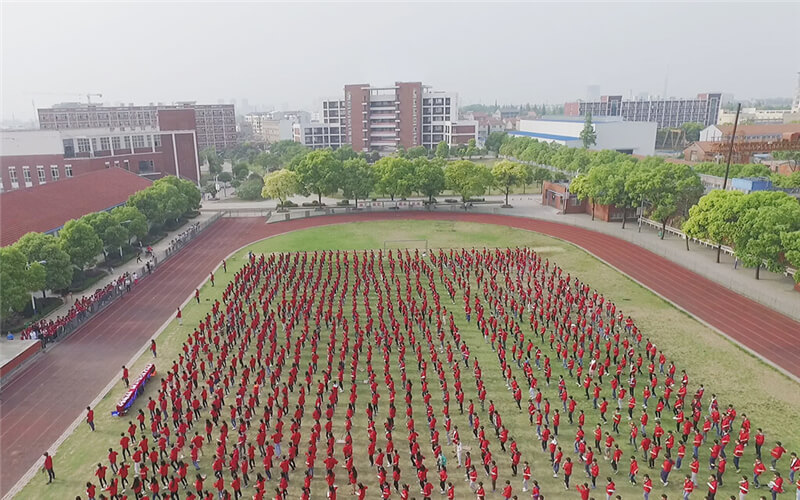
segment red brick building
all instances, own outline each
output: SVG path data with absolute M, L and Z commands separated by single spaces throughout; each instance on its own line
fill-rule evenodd
M 87 173 L 115 167 L 153 179 L 172 174 L 198 183 L 199 173 L 197 135 L 195 129 L 195 111 L 191 109 L 157 110 L 158 127 L 152 125 L 136 127 L 132 130 L 119 130 L 120 127 L 76 129 L 5 131 L 1 134 L 2 144 L 0 151 L 0 192 L 36 188 L 45 184 L 58 182 Z
M 377 87 L 366 84 L 349 84 L 344 86 L 344 99 L 323 101 L 322 121 L 295 125 L 295 140 L 313 148 L 335 147 L 342 144 L 350 144 L 355 151 L 374 151 L 384 154 L 390 154 L 402 147 L 406 149 L 422 146 L 433 150 L 442 140 L 452 146 L 468 143 L 471 138 L 477 140 L 477 121 L 458 119 L 458 95 L 452 92 L 435 91 L 419 82 L 396 82 L 392 86 Z
M 175 104 L 165 105 L 161 104 L 144 106 L 107 106 L 91 104 L 69 103 L 47 108 L 37 109 L 41 129 L 54 130 L 94 129 L 98 128 L 124 132 L 136 131 L 142 128 L 162 128 L 163 111 L 191 111 L 192 123 L 182 123 L 182 129 L 192 129 L 196 131 L 196 139 L 199 149 L 212 148 L 219 151 L 235 146 L 239 141 L 236 125 L 234 104 L 199 105 L 193 102 L 180 102 Z
M 592 214 L 593 207 L 590 200 L 581 200 L 574 194 L 569 192 L 569 183 L 557 183 L 545 181 L 542 186 L 542 204 L 546 206 L 550 206 L 557 209 L 564 214 L 574 214 L 581 213 Z M 613 205 L 594 204 L 594 218 L 607 222 L 622 220 L 623 210 Z

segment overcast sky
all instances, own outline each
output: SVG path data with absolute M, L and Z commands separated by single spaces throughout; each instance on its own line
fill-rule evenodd
M 599 85 L 601 94 L 662 94 L 667 77 L 667 95 L 689 97 L 701 92 L 720 91 L 742 98 L 792 96 L 800 69 L 800 2 L 789 3 L 535 3 L 238 3 L 10 3 L 2 0 L 2 54 L 0 65 L 3 118 L 31 119 L 34 107 L 85 99 L 84 93 L 102 93 L 104 103 L 130 102 L 140 104 L 186 100 L 215 103 L 220 99 L 246 99 L 252 104 L 311 109 L 324 97 L 340 96 L 344 83 L 388 84 L 397 81 L 417 81 L 460 93 L 461 103 L 555 103 L 587 97 L 587 85 Z

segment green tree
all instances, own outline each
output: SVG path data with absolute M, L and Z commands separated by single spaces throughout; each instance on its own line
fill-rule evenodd
M 83 272 L 86 266 L 94 262 L 95 258 L 103 251 L 103 242 L 90 225 L 84 221 L 78 220 L 68 220 L 59 233 L 59 238 L 61 247 L 70 257 L 71 263 Z
M 128 239 L 127 243 L 130 244 L 131 238 L 135 236 L 139 241 L 146 236 L 148 229 L 147 219 L 144 214 L 135 207 L 126 205 L 114 208 L 110 213 L 116 222 L 126 228 L 128 233 Z
M 440 141 L 437 145 L 435 152 L 435 156 L 441 158 L 448 158 L 450 154 L 450 146 L 444 141 Z
M 782 188 L 800 188 L 800 169 L 788 175 L 774 174 L 770 176 L 774 186 Z
M 175 187 L 185 200 L 181 200 L 181 202 L 185 208 L 182 215 L 199 208 L 201 199 L 201 194 L 199 188 L 194 182 L 184 179 L 180 179 L 175 176 L 167 176 L 155 181 L 153 184 L 154 188 L 164 184 L 167 184 Z
M 406 152 L 406 158 L 413 160 L 414 159 L 428 156 L 428 152 L 426 148 L 422 146 L 414 146 L 416 147 L 409 148 Z
M 593 126 L 592 121 L 592 117 L 591 113 L 586 113 L 584 127 L 580 133 L 580 137 L 582 141 L 584 149 L 587 149 L 591 146 L 596 144 L 596 133 Z
M 493 182 L 493 178 L 490 170 L 483 166 L 467 160 L 461 160 L 449 163 L 445 168 L 445 180 L 447 188 L 461 195 L 462 201 L 466 202 L 471 198 L 475 196 L 484 194 L 487 188 L 491 186 Z
M 774 205 L 767 205 L 745 212 L 738 221 L 735 237 L 735 254 L 747 266 L 753 266 L 756 270 L 755 277 L 759 280 L 762 265 L 772 272 L 782 272 L 785 268 L 785 263 L 781 258 L 784 248 L 781 238 L 781 234 L 800 230 L 800 205 L 788 195 L 782 193 L 787 198 L 786 202 Z
M 120 255 L 122 245 L 127 242 L 129 237 L 128 230 L 124 227 L 108 212 L 96 212 L 85 216 L 80 219 L 90 225 L 103 242 L 103 252 L 107 258 L 108 253 L 108 249 L 120 249 Z
M 491 169 L 491 173 L 494 179 L 494 184 L 504 192 L 505 196 L 505 206 L 509 208 L 508 199 L 509 193 L 513 187 L 525 183 L 526 173 L 525 167 L 521 164 L 513 162 L 507 160 L 503 160 L 495 164 Z
M 693 142 L 699 141 L 700 137 L 700 132 L 705 128 L 704 124 L 696 122 L 687 122 L 682 124 L 680 128 L 684 131 L 687 141 Z
M 219 174 L 222 170 L 222 161 L 217 154 L 213 147 L 209 147 L 201 151 L 200 155 L 201 163 L 207 163 L 209 167 L 209 171 L 212 176 Z
M 738 212 L 739 198 L 745 195 L 738 191 L 714 190 L 699 199 L 698 203 L 689 209 L 689 216 L 682 226 L 682 231 L 691 238 L 708 240 L 718 245 L 732 245 L 735 232 L 735 225 L 738 219 Z M 719 253 L 716 261 L 719 263 Z
M 72 280 L 73 270 L 69 255 L 60 248 L 58 239 L 51 235 L 34 232 L 30 232 L 21 237 L 14 245 L 25 255 L 27 262 L 42 262 L 46 272 L 45 285 L 41 290 L 43 298 L 46 298 L 46 290 L 60 290 L 69 286 Z
M 43 298 L 47 284 L 47 272 L 45 266 L 39 262 L 30 262 L 28 266 L 26 274 L 26 287 L 29 292 L 40 290 L 43 292 Z
M 796 231 L 793 231 L 781 233 L 781 240 L 784 250 L 784 254 L 787 262 L 797 271 L 794 275 L 794 279 L 796 283 L 800 283 L 800 230 Z
M 444 170 L 441 164 L 442 160 L 436 161 L 431 161 L 424 157 L 420 157 L 415 159 L 413 163 L 414 175 L 417 184 L 416 189 L 421 193 L 428 197 L 429 204 L 433 202 L 433 198 L 445 189 L 445 179 Z
M 254 164 L 262 168 L 264 172 L 268 173 L 277 170 L 281 168 L 282 164 L 280 155 L 270 152 L 265 152 L 260 154 L 254 159 Z
M 574 194 L 581 200 L 589 200 L 592 208 L 592 220 L 594 220 L 596 204 L 603 195 L 603 177 L 608 174 L 605 166 L 594 167 L 586 174 L 578 175 L 570 184 L 569 188 L 570 192 Z
M 341 162 L 345 162 L 347 160 L 353 159 L 358 157 L 358 154 L 354 151 L 350 145 L 344 145 L 340 147 L 333 151 L 335 158 Z
M 150 225 L 159 227 L 163 225 L 166 219 L 165 212 L 164 201 L 151 187 L 137 192 L 130 196 L 127 202 L 127 205 L 135 208 L 145 216 Z
M 259 177 L 257 178 L 249 179 L 243 182 L 236 190 L 236 194 L 239 199 L 251 201 L 262 199 L 262 194 L 264 186 L 263 180 Z
M 183 215 L 189 211 L 189 202 L 176 186 L 170 182 L 158 182 L 167 179 L 165 178 L 156 182 L 150 189 L 157 198 L 163 209 L 164 220 L 173 220 L 177 222 Z
M 232 167 L 232 173 L 235 178 L 241 180 L 245 180 L 250 173 L 250 167 L 247 163 L 241 162 Z
M 665 162 L 659 159 L 649 159 L 638 163 L 637 167 L 630 175 L 630 194 L 633 200 L 646 200 L 649 204 L 649 216 L 662 223 L 661 238 L 664 238 L 667 221 L 676 214 L 687 215 L 689 208 L 697 202 L 702 194 L 703 188 L 697 173 L 689 166 Z
M 485 146 L 487 150 L 492 151 L 499 154 L 501 147 L 508 137 L 506 132 L 495 131 L 490 133 L 487 138 L 485 142 Z
M 413 163 L 409 160 L 405 158 L 393 157 L 384 157 L 377 161 L 373 166 L 376 176 L 376 190 L 389 196 L 394 201 L 395 197 L 407 197 L 413 192 L 416 186 Z
M 291 196 L 299 191 L 299 179 L 296 173 L 286 169 L 281 169 L 268 174 L 264 178 L 264 184 L 261 195 L 263 198 L 272 199 L 278 199 L 281 205 Z
M 298 161 L 309 152 L 308 148 L 299 143 L 289 140 L 283 140 L 270 145 L 270 153 L 277 155 L 280 160 L 279 167 L 287 167 L 294 161 Z
M 375 171 L 364 158 L 351 158 L 344 161 L 342 168 L 341 186 L 344 198 L 353 199 L 357 207 L 359 199 L 363 200 L 369 196 L 376 184 Z
M 541 167 L 531 167 L 531 178 L 530 182 L 538 182 L 540 189 L 544 181 L 548 181 L 552 179 L 552 172 L 548 169 Z
M 5 247 L 0 247 L 0 284 L 0 316 L 5 319 L 9 317 L 12 312 L 22 312 L 30 299 L 27 263 L 25 255 L 14 245 Z
M 294 169 L 298 176 L 301 188 L 301 192 L 306 195 L 311 194 L 317 194 L 319 205 L 322 205 L 321 196 L 336 193 L 340 186 L 341 174 L 341 162 L 336 159 L 330 150 L 318 150 L 310 152 L 299 161 Z
M 468 143 L 466 147 L 465 153 L 470 160 L 472 156 L 476 154 L 477 151 L 476 142 L 474 138 L 473 139 L 469 139 Z

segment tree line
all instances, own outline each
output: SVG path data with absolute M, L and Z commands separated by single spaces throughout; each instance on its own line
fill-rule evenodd
M 689 218 L 682 224 L 682 230 L 690 237 L 708 240 L 718 245 L 727 245 L 733 248 L 736 256 L 744 265 L 755 268 L 755 276 L 758 280 L 762 266 L 773 272 L 783 272 L 788 264 L 800 270 L 800 204 L 796 199 L 782 191 L 761 191 L 747 194 L 737 191 L 714 190 L 700 199 L 698 204 L 689 209 Z M 800 272 L 793 277 L 800 284 Z
M 333 151 L 325 149 L 312 151 L 306 154 L 295 164 L 268 174 L 264 178 L 263 197 L 277 199 L 283 207 L 290 196 L 297 194 L 317 196 L 317 204 L 322 205 L 322 197 L 341 193 L 345 198 L 357 202 L 369 198 L 374 192 L 393 200 L 417 194 L 426 197 L 429 204 L 437 196 L 447 189 L 459 195 L 464 202 L 481 195 L 491 188 L 499 188 L 504 194 L 508 205 L 508 196 L 514 187 L 528 185 L 534 182 L 550 179 L 552 174 L 549 170 L 506 160 L 489 167 L 467 160 L 448 161 L 445 157 L 421 155 L 387 156 L 370 165 L 364 158 L 354 154 L 344 160 L 339 150 Z
M 200 191 L 193 182 L 169 176 L 155 181 L 151 186 L 130 196 L 125 205 L 119 206 L 108 212 L 97 212 L 88 214 L 76 220 L 67 221 L 57 235 L 32 232 L 26 234 L 12 245 L 0 248 L 0 317 L 7 319 L 11 314 L 23 312 L 30 301 L 31 292 L 42 291 L 42 297 L 46 299 L 46 290 L 64 290 L 70 287 L 74 278 L 95 263 L 97 256 L 119 252 L 122 257 L 124 247 L 129 247 L 134 238 L 140 241 L 148 234 L 158 234 L 167 225 L 174 225 L 183 217 L 199 208 L 201 197 Z

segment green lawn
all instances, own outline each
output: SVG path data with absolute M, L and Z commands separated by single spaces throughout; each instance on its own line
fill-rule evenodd
M 711 393 L 716 393 L 723 405 L 733 401 L 740 413 L 748 413 L 755 427 L 764 427 L 769 445 L 779 438 L 790 451 L 797 451 L 800 440 L 796 419 L 800 411 L 800 392 L 796 384 L 690 317 L 574 246 L 539 234 L 497 226 L 448 222 L 392 221 L 368 223 L 353 223 L 309 229 L 265 240 L 241 251 L 229 261 L 229 275 L 243 263 L 248 250 L 260 253 L 298 250 L 392 248 L 402 245 L 391 240 L 416 240 L 404 244 L 413 247 L 439 247 L 528 246 L 590 284 L 612 300 L 627 314 L 631 314 L 648 337 L 664 350 L 668 357 L 680 359 L 679 368 L 685 368 L 690 376 L 690 392 L 703 382 L 706 387 L 706 402 Z M 110 411 L 124 389 L 119 382 L 96 408 L 97 432 L 91 433 L 86 425 L 82 425 L 62 445 L 55 458 L 58 481 L 48 487 L 40 474 L 17 497 L 25 499 L 63 499 L 82 494 L 84 482 L 94 479 L 92 475 L 98 461 L 105 461 L 107 447 L 117 447 L 119 434 L 128 422 L 110 416 Z M 474 326 L 464 320 L 463 309 L 456 307 L 454 313 L 462 334 L 482 366 L 490 397 L 494 399 L 520 446 L 524 459 L 531 461 L 534 472 L 548 498 L 577 498 L 577 493 L 565 493 L 559 480 L 554 479 L 525 414 L 519 414 L 498 373 L 496 357 L 477 333 Z M 159 338 L 159 365 L 177 356 L 181 344 L 191 329 L 208 310 L 210 301 L 220 296 L 226 276 L 219 271 L 216 289 L 206 285 L 201 291 L 204 302 L 199 305 L 192 301 L 184 311 L 184 327 L 172 322 Z M 623 419 L 623 434 L 618 440 L 625 452 L 622 462 L 623 472 L 615 478 L 619 493 L 625 498 L 639 498 L 641 488 L 628 486 L 624 476 L 631 451 L 626 438 L 627 422 Z M 413 484 L 403 443 L 404 419 L 399 405 L 395 441 L 400 443 L 403 481 Z M 476 444 L 467 429 L 466 416 L 458 416 L 457 405 L 450 404 L 454 422 L 461 430 L 466 450 Z M 362 409 L 369 389 L 363 384 L 359 390 L 358 412 L 354 418 L 354 429 L 364 429 L 367 422 Z M 364 483 L 370 486 L 370 499 L 377 489 L 377 482 L 367 468 L 364 457 L 356 463 Z M 457 489 L 457 498 L 471 498 L 459 470 L 448 467 Z M 725 498 L 735 492 L 735 473 L 731 464 L 718 498 Z M 565 452 L 571 452 L 574 428 L 563 422 L 561 432 Z M 675 471 L 666 492 L 679 499 L 682 472 Z M 641 473 L 649 472 L 657 486 L 653 493 L 662 493 L 657 470 L 648 471 L 645 462 L 640 460 Z M 501 478 L 510 478 L 507 455 L 500 455 Z M 462 374 L 467 398 L 474 395 L 470 376 L 465 370 Z M 137 373 L 152 358 L 146 353 L 131 369 L 131 374 Z M 153 382 L 134 408 L 134 412 L 157 390 Z M 752 470 L 752 451 L 748 449 L 743 460 L 743 473 Z M 365 446 L 367 437 L 354 433 L 356 454 Z M 592 428 L 599 417 L 588 407 L 587 428 Z M 552 401 L 557 401 L 554 385 L 542 393 Z M 572 483 L 584 480 L 581 467 L 576 467 Z M 601 460 L 601 479 L 610 473 L 610 467 Z M 415 409 L 417 422 L 424 422 L 421 403 Z M 210 475 L 210 461 L 201 459 L 203 473 Z M 343 477 L 338 480 L 341 495 L 348 497 Z M 553 377 L 563 373 L 559 363 L 553 363 Z M 511 480 L 516 494 L 520 492 L 520 478 Z M 339 418 L 333 434 L 340 436 L 343 423 Z M 701 452 L 701 464 L 707 464 L 708 450 Z M 438 412 L 441 404 L 435 394 L 432 403 Z M 600 498 L 603 481 L 599 481 L 596 497 Z M 294 487 L 288 497 L 296 499 L 298 490 Z M 418 376 L 409 364 L 409 377 Z M 492 449 L 497 454 L 497 444 L 492 438 Z M 577 397 L 581 408 L 585 405 L 582 397 Z M 386 405 L 381 405 L 381 416 L 385 415 Z M 337 417 L 344 413 L 344 405 L 337 412 Z M 399 383 L 398 373 L 394 367 L 393 375 Z M 429 452 L 425 463 L 433 463 Z M 383 368 L 375 366 L 380 378 Z M 701 468 L 701 480 L 705 477 L 705 468 Z M 545 354 L 554 355 L 544 346 Z M 452 452 L 448 459 L 455 464 Z M 316 494 L 323 490 L 315 485 Z

